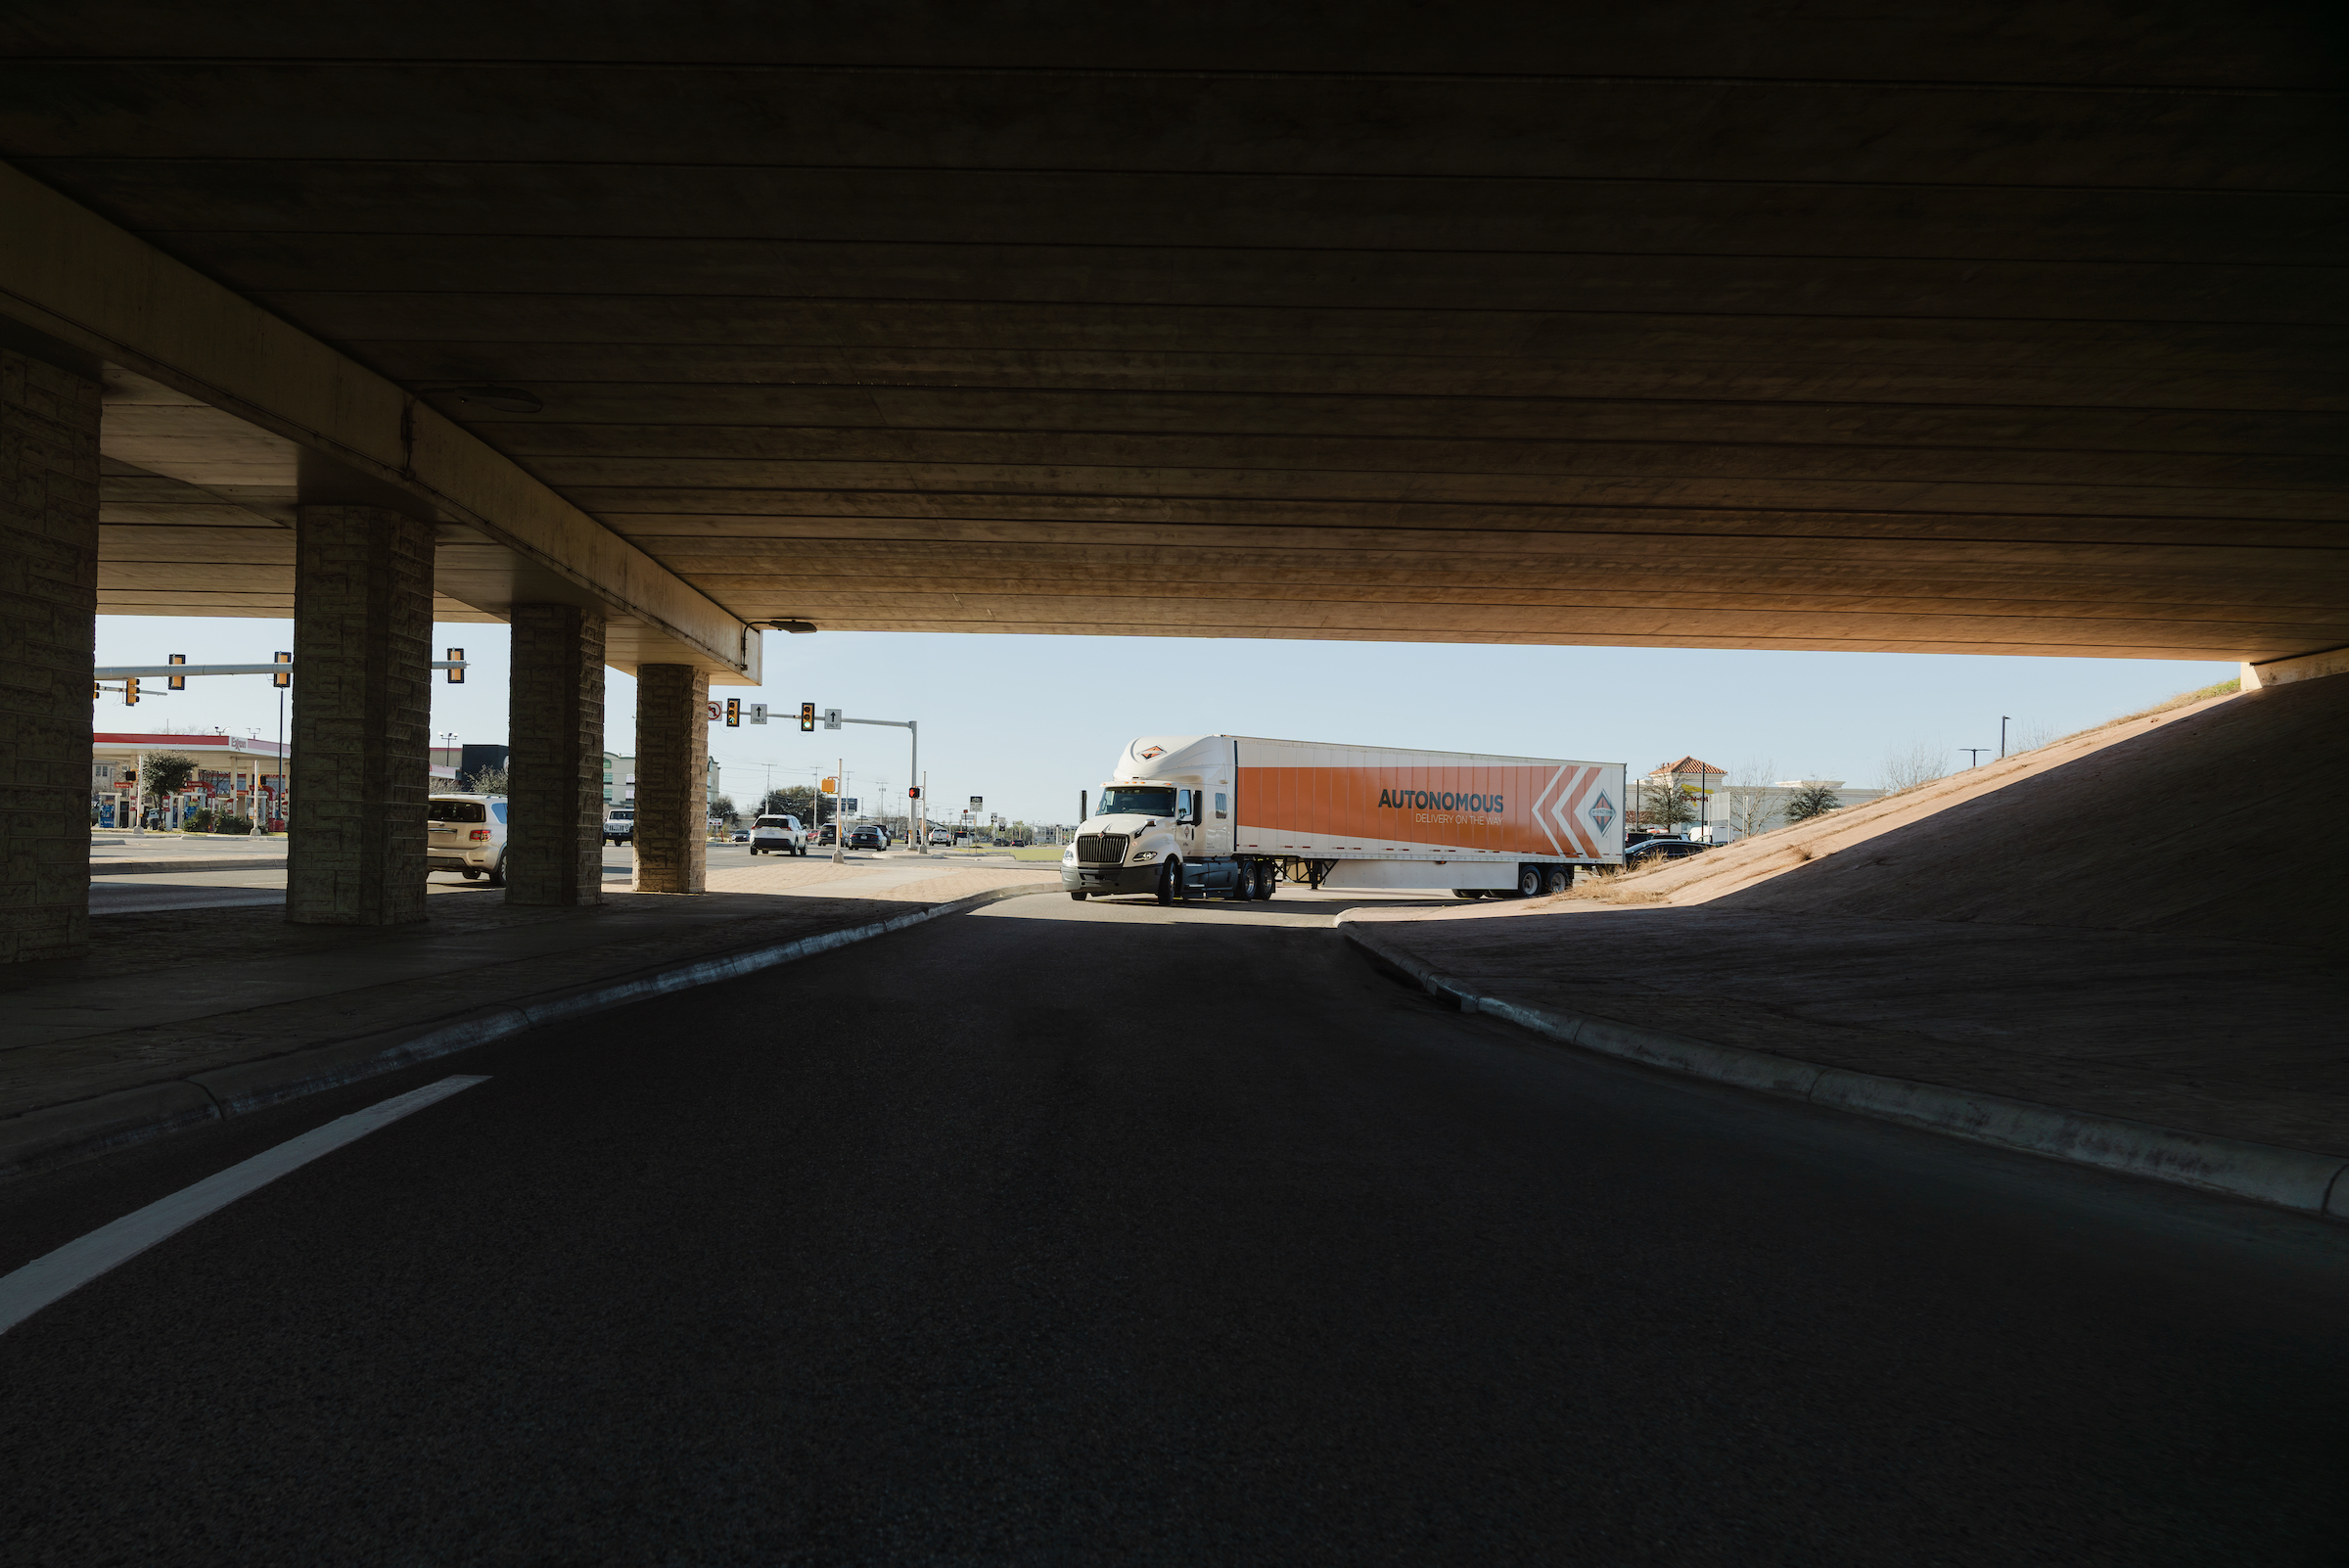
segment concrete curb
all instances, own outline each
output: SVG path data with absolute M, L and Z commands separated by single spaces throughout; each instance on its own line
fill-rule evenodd
M 216 857 L 190 857 L 142 860 L 120 859 L 94 859 L 89 862 L 89 874 L 94 877 L 121 875 L 140 875 L 164 873 L 284 869 L 288 860 L 282 855 L 267 856 Z
M 1376 936 L 1345 911 L 1336 918 L 1340 931 L 1381 963 L 1467 1011 L 1487 1013 L 1570 1045 L 1695 1077 L 2034 1154 L 2282 1207 L 2324 1218 L 2349 1222 L 2349 1160 L 1925 1084 L 1832 1068 L 1746 1048 L 1720 1045 L 1626 1023 L 1515 1002 L 1477 991 L 1474 982 L 1444 974 L 1391 941 Z
M 625 976 L 483 1007 L 420 1027 L 410 1026 L 314 1045 L 22 1114 L 0 1122 L 0 1179 L 25 1175 L 376 1076 L 540 1027 L 700 986 L 725 981 L 1011 898 L 1062 891 L 1057 879 L 1047 885 L 999 888 L 872 922 L 683 964 L 651 967 Z

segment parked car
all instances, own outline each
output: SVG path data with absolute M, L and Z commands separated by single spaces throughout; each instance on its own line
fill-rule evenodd
M 428 833 L 426 870 L 458 871 L 469 881 L 486 877 L 490 887 L 504 886 L 503 859 L 507 842 L 508 801 L 503 797 L 481 795 L 437 795 L 427 798 Z
M 633 822 L 634 811 L 632 807 L 612 807 L 607 808 L 606 817 L 603 827 L 603 839 L 608 844 L 632 844 Z
M 1627 849 L 1624 857 L 1625 869 L 1634 869 L 1663 860 L 1677 860 L 1702 853 L 1713 847 L 1709 844 L 1677 837 L 1658 837 L 1645 840 Z
M 757 817 L 749 836 L 751 854 L 756 855 L 765 853 L 806 855 L 810 835 L 796 817 L 788 814 L 771 814 Z
M 884 851 L 889 848 L 888 835 L 877 825 L 864 824 L 851 827 L 848 847 Z

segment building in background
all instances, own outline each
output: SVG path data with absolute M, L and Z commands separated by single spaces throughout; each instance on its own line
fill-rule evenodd
M 197 765 L 196 775 L 159 812 L 156 825 L 174 828 L 199 809 L 262 821 L 282 821 L 285 804 L 279 793 L 281 777 L 290 782 L 291 760 L 282 762 L 279 742 L 223 733 L 95 732 L 93 736 L 91 798 L 93 824 L 117 828 L 137 825 L 139 777 L 150 754 L 174 753 L 189 757 Z M 437 763 L 431 769 L 436 789 L 453 781 L 456 769 Z
M 607 806 L 632 804 L 636 780 L 635 757 L 607 753 L 603 754 L 603 800 Z M 720 765 L 714 756 L 708 761 L 705 802 L 714 805 L 720 792 Z

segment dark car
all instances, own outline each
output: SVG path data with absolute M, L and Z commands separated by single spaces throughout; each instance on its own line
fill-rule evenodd
M 851 827 L 848 843 L 849 847 L 884 851 L 889 847 L 888 835 L 879 826 L 867 824 Z
M 813 831 L 807 842 L 819 847 L 827 847 L 836 844 L 837 832 L 835 824 L 827 823 Z
M 1626 849 L 1624 863 L 1627 870 L 1653 864 L 1663 860 L 1676 860 L 1702 853 L 1713 847 L 1709 844 L 1682 838 L 1659 837 L 1646 840 Z

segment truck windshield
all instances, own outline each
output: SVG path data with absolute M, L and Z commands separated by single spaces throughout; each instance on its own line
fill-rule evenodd
M 1174 812 L 1175 793 L 1172 787 L 1107 787 L 1102 790 L 1096 811 L 1102 815 L 1130 813 L 1171 818 Z

